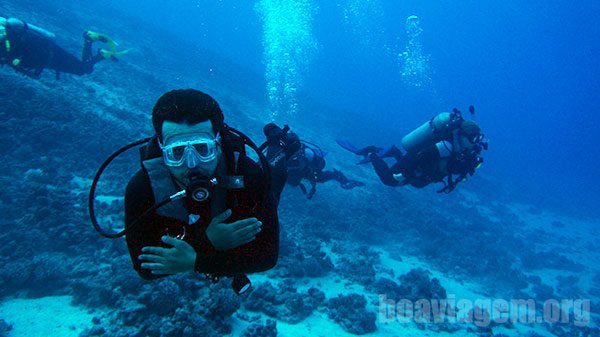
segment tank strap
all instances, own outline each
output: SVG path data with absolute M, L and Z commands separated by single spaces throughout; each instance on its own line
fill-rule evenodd
M 454 151 L 454 146 L 448 141 L 444 140 L 435 144 L 439 153 L 441 159 L 442 158 L 447 158 L 451 156 L 453 151 Z
M 453 148 L 453 152 L 458 153 L 462 152 L 462 148 L 460 144 L 460 133 L 458 129 L 454 129 L 452 132 L 453 140 L 452 139 Z
M 142 164 L 149 177 L 155 201 L 156 202 L 167 199 L 178 191 L 172 181 L 171 176 L 161 157 L 159 157 L 143 161 Z M 186 199 L 177 199 L 157 209 L 157 213 L 163 216 L 177 219 L 186 223 L 188 220 L 188 216 L 184 200 Z
M 437 117 L 437 115 L 433 117 L 429 120 L 429 125 L 433 133 L 434 134 L 438 134 L 439 132 L 439 130 L 435 128 L 434 121 L 435 117 Z
M 219 177 L 219 182 L 224 188 L 233 189 L 240 189 L 245 187 L 244 177 L 239 174 L 240 170 L 240 161 L 244 160 L 246 156 L 245 144 L 242 138 L 235 135 L 226 128 L 226 130 L 223 134 L 222 138 L 223 144 L 222 148 L 228 165 L 227 166 L 228 175 L 224 177 Z

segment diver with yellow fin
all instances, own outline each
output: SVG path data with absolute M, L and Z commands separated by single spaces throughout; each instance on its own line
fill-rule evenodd
M 465 120 L 459 110 L 455 108 L 452 112 L 442 112 L 402 138 L 402 146 L 405 152 L 393 145 L 386 148 L 377 147 L 372 145 L 362 148 L 358 148 L 346 141 L 337 140 L 338 144 L 348 151 L 364 157 L 358 164 L 371 163 L 380 179 L 386 186 L 400 186 L 409 185 L 419 188 L 425 187 L 431 183 L 441 182 L 445 184 L 437 193 L 449 193 L 454 190 L 458 183 L 473 175 L 483 162 L 481 152 L 488 149 L 488 141 L 481 132 L 480 126 L 474 120 Z M 384 158 L 392 158 L 396 161 L 391 167 L 385 162 Z M 475 112 L 474 107 L 470 105 L 469 110 L 473 116 Z
M 110 50 L 104 49 L 98 49 L 98 55 L 105 59 L 110 59 L 114 61 L 118 61 L 117 56 L 121 56 L 126 54 L 130 50 L 117 51 L 118 44 L 113 39 L 106 35 L 101 33 L 90 31 L 84 32 L 84 40 L 86 41 L 88 40 L 92 42 L 95 41 L 99 41 L 107 44 Z
M 117 56 L 124 55 L 129 50 L 117 51 L 118 44 L 111 38 L 104 34 L 88 31 L 83 34 L 84 42 L 81 60 L 68 52 L 57 44 L 55 34 L 37 26 L 16 18 L 6 18 L 0 16 L 0 64 L 7 64 L 19 72 L 34 78 L 39 78 L 44 69 L 51 69 L 55 71 L 57 80 L 61 72 L 79 75 L 90 74 L 93 70 L 94 65 L 98 62 L 105 59 L 117 60 Z M 107 44 L 107 49 L 98 49 L 96 54 L 92 54 L 92 44 L 97 41 Z

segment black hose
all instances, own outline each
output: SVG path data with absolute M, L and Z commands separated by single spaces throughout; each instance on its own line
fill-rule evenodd
M 88 200 L 88 209 L 91 221 L 94 228 L 99 234 L 107 238 L 113 239 L 118 238 L 124 235 L 126 231 L 133 226 L 133 225 L 119 232 L 114 233 L 105 233 L 99 225 L 95 215 L 94 204 L 96 187 L 101 175 L 108 165 L 117 157 L 124 152 L 128 150 L 133 147 L 141 145 L 150 141 L 153 137 L 148 137 L 135 142 L 125 146 L 117 151 L 107 158 L 97 171 L 90 188 Z M 137 220 L 133 223 L 136 224 Z M 171 200 L 169 199 L 167 202 Z

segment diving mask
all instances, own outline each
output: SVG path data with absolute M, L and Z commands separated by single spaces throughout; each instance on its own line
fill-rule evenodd
M 481 143 L 485 138 L 483 134 L 479 133 L 480 134 L 475 134 L 468 137 L 467 138 L 471 144 L 474 144 Z
M 178 136 L 169 139 L 168 144 L 161 145 L 164 161 L 167 166 L 175 167 L 180 166 L 186 163 L 188 167 L 192 168 L 197 166 L 201 162 L 209 162 L 214 160 L 217 156 L 219 152 L 220 139 L 219 134 L 213 136 L 207 133 L 200 134 L 190 134 Z
M 481 152 L 481 149 L 486 150 L 488 150 L 488 140 L 486 139 L 484 134 L 479 133 L 479 134 L 473 136 L 468 138 L 469 142 L 479 147 Z

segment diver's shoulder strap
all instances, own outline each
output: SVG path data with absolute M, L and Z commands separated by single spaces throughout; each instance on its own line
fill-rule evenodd
M 146 160 L 155 158 L 160 157 L 162 156 L 162 152 L 158 141 L 158 137 L 159 136 L 155 135 L 150 138 L 150 139 L 145 145 L 139 148 L 140 158 L 140 162 L 142 162 Z
M 142 165 L 148 175 L 153 193 L 154 197 L 156 203 L 160 203 L 179 191 L 176 187 L 168 170 L 161 157 L 159 157 L 142 161 Z M 157 214 L 163 216 L 177 219 L 187 223 L 188 219 L 188 215 L 184 200 L 186 199 L 177 199 L 170 202 L 156 210 Z
M 244 133 L 225 124 L 222 133 L 224 155 L 229 156 L 227 159 L 230 164 L 228 168 L 228 174 L 235 176 L 239 174 L 239 163 L 243 161 L 247 158 L 246 150 L 246 146 L 251 147 L 258 157 L 258 164 L 262 172 L 263 178 L 267 186 L 267 190 L 270 189 L 271 179 L 271 170 L 269 162 L 258 146 L 248 137 Z
M 245 141 L 241 137 L 229 131 L 228 127 L 225 127 L 223 132 L 221 136 L 222 140 L 222 148 L 228 164 L 227 170 L 229 175 L 239 175 L 239 162 L 246 157 Z

